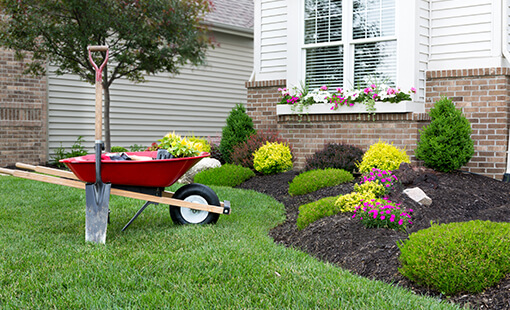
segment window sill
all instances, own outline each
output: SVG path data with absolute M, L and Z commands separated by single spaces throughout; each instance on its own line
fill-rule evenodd
M 331 110 L 332 104 L 316 104 L 304 107 L 302 112 L 292 110 L 292 105 L 284 104 L 277 104 L 277 115 L 307 114 L 347 114 L 351 113 L 360 114 L 369 114 L 366 110 L 366 106 L 362 104 L 357 104 L 353 106 L 340 106 L 335 110 Z M 375 103 L 376 114 L 381 113 L 407 113 L 412 112 L 421 113 L 425 113 L 425 107 L 423 103 L 408 101 L 403 101 L 399 103 L 379 102 Z

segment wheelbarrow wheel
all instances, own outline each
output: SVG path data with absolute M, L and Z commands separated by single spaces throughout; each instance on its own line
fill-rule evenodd
M 219 199 L 213 190 L 207 186 L 200 184 L 194 183 L 192 184 L 186 185 L 178 189 L 174 194 L 172 198 L 178 199 L 190 202 L 219 206 L 221 206 Z M 169 210 L 172 221 L 176 224 L 215 224 L 219 218 L 219 214 L 206 211 L 189 209 L 189 208 L 174 206 L 170 205 Z

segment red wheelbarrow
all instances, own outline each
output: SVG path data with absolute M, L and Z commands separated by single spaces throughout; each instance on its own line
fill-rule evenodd
M 214 191 L 205 185 L 194 183 L 182 186 L 175 193 L 165 190 L 165 187 L 172 185 L 194 165 L 204 157 L 208 157 L 210 153 L 204 153 L 195 157 L 164 159 L 156 159 L 156 152 L 128 152 L 127 156 L 135 156 L 144 157 L 149 160 L 133 161 L 128 160 L 122 161 L 111 160 L 108 156 L 103 154 L 101 160 L 102 169 L 101 174 L 103 181 L 112 184 L 110 194 L 147 201 L 124 227 L 123 231 L 151 204 L 168 204 L 172 221 L 177 224 L 215 224 L 221 214 L 230 214 L 231 210 L 229 201 L 220 202 Z M 88 155 L 61 160 L 72 172 L 41 166 L 36 166 L 20 163 L 15 164 L 18 168 L 35 171 L 36 173 L 19 170 L 0 168 L 0 172 L 17 177 L 78 188 L 85 189 L 86 185 L 94 182 L 96 178 L 95 173 L 95 155 Z
M 199 184 L 192 184 L 182 187 L 174 193 L 165 191 L 165 187 L 172 185 L 189 169 L 204 157 L 210 156 L 208 153 L 192 157 L 168 159 L 157 159 L 157 152 L 148 152 L 128 153 L 127 156 L 141 158 L 146 160 L 113 160 L 108 156 L 102 153 L 104 146 L 102 139 L 102 72 L 108 60 L 109 51 L 107 46 L 88 46 L 89 59 L 96 72 L 95 137 L 95 154 L 62 160 L 73 172 L 62 171 L 55 169 L 18 164 L 16 166 L 48 174 L 51 176 L 0 168 L 1 172 L 24 178 L 86 189 L 86 241 L 105 243 L 107 224 L 109 217 L 109 199 L 111 194 L 145 200 L 146 202 L 130 221 L 124 226 L 123 231 L 137 218 L 149 204 L 165 203 L 170 205 L 170 214 L 173 221 L 179 224 L 201 224 L 214 223 L 218 220 L 219 214 L 230 214 L 230 203 L 226 201 L 221 203 L 215 193 L 209 187 Z M 97 66 L 92 57 L 92 52 L 104 52 L 104 60 L 101 66 Z

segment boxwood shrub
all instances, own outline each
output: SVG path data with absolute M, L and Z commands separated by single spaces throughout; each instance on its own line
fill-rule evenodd
M 234 187 L 242 183 L 255 175 L 253 171 L 247 168 L 240 166 L 230 164 L 226 164 L 222 166 L 202 171 L 196 174 L 194 178 L 194 183 L 200 183 L 206 185 L 213 185 Z
M 330 168 L 326 169 L 313 170 L 304 172 L 295 177 L 289 185 L 289 189 L 288 191 L 290 195 L 300 195 L 309 193 L 325 187 L 335 186 L 339 184 L 349 182 L 354 179 L 353 175 L 349 172 L 342 169 L 337 169 Z
M 402 266 L 399 270 L 403 275 L 413 281 L 436 290 L 444 294 L 454 294 L 460 292 L 478 293 L 497 283 L 510 272 L 510 223 L 499 223 L 477 220 L 473 221 L 437 225 L 433 224 L 429 229 L 421 230 L 410 235 L 409 239 L 399 244 L 401 252 L 400 259 Z

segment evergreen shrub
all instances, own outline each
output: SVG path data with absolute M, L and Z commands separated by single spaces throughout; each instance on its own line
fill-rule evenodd
M 438 225 L 434 224 L 429 228 L 411 234 L 408 240 L 399 243 L 401 254 L 399 258 L 403 267 L 398 269 L 403 275 L 413 281 L 447 295 L 463 292 L 477 293 L 497 283 L 510 272 L 510 223 L 503 222 L 499 223 L 477 220 L 468 222 L 452 223 Z
M 340 169 L 327 168 L 329 169 L 310 170 L 312 171 L 304 172 L 295 177 L 289 185 L 289 189 L 288 191 L 290 195 L 301 195 L 309 193 L 317 190 L 321 188 L 333 186 L 351 181 L 355 178 L 353 176 L 350 172 Z
M 300 230 L 306 227 L 310 224 L 324 217 L 331 216 L 339 212 L 337 210 L 335 207 L 335 202 L 338 197 L 328 197 L 303 205 L 299 206 L 299 212 L 297 220 L 297 225 Z
M 241 104 L 237 104 L 231 111 L 226 120 L 226 126 L 222 130 L 222 136 L 220 144 L 220 149 L 223 159 L 227 163 L 232 163 L 231 156 L 234 146 L 235 146 L 246 141 L 249 136 L 255 133 L 255 131 L 251 117 L 246 112 L 246 108 Z
M 290 149 L 287 145 L 283 143 L 273 142 L 266 142 L 266 144 L 259 148 L 254 154 L 254 169 L 259 172 L 263 174 L 274 174 L 290 170 L 293 167 L 292 156 Z
M 360 173 L 370 173 L 373 168 L 377 168 L 381 170 L 389 171 L 398 169 L 402 162 L 410 163 L 410 158 L 406 153 L 405 149 L 399 149 L 391 144 L 389 144 L 383 141 L 379 141 L 369 147 L 368 151 L 363 154 L 362 160 L 358 167 Z
M 288 143 L 287 141 L 279 136 L 279 132 L 268 130 L 270 131 L 257 131 L 249 137 L 246 141 L 234 146 L 231 155 L 232 163 L 238 165 L 252 169 L 254 169 L 253 161 L 254 155 L 253 157 L 254 152 L 258 150 L 262 146 L 268 142 Z
M 304 169 L 306 171 L 318 169 L 334 168 L 341 169 L 351 172 L 351 173 L 357 170 L 356 163 L 361 161 L 364 152 L 358 147 L 352 145 L 335 143 L 326 143 L 323 149 L 316 152 L 312 156 L 307 156 Z
M 420 139 L 416 151 L 416 158 L 424 161 L 424 165 L 435 170 L 443 172 L 450 172 L 458 169 L 469 162 L 474 153 L 474 145 L 471 136 L 471 127 L 469 122 L 460 109 L 456 109 L 454 103 L 449 99 L 443 96 L 434 106 L 430 111 L 431 123 L 420 131 Z
M 204 170 L 196 174 L 194 178 L 194 182 L 206 185 L 210 185 L 225 186 L 233 187 L 238 185 L 249 179 L 255 175 L 253 171 L 247 168 L 235 165 L 229 164 L 222 165 L 224 166 Z

